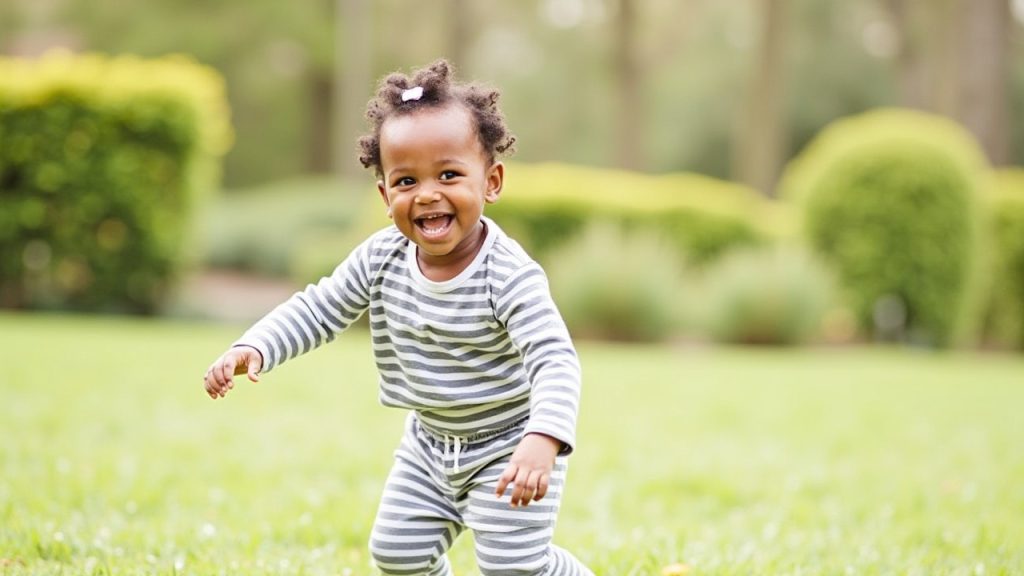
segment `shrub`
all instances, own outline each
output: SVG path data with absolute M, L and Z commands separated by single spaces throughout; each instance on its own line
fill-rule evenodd
M 656 175 L 581 166 L 549 163 L 535 164 L 509 163 L 504 190 L 498 203 L 485 207 L 485 214 L 492 218 L 536 259 L 546 265 L 553 262 L 554 255 L 560 248 L 576 239 L 594 222 L 612 223 L 621 228 L 650 233 L 671 244 L 683 264 L 698 266 L 710 262 L 733 249 L 770 243 L 780 237 L 793 236 L 794 225 L 791 206 L 767 200 L 750 188 L 700 175 L 683 173 Z M 362 238 L 389 223 L 379 199 L 372 193 L 373 199 L 365 203 L 361 216 L 351 230 L 353 237 Z
M 819 335 L 825 316 L 833 302 L 833 284 L 825 268 L 806 251 L 793 247 L 779 247 L 739 251 L 726 256 L 707 270 L 702 295 L 698 300 L 700 323 L 715 341 L 748 344 L 793 345 L 812 341 Z
M 835 268 L 862 328 L 870 330 L 879 302 L 895 303 L 906 312 L 905 337 L 924 344 L 945 345 L 971 334 L 979 279 L 979 191 L 986 173 L 984 160 L 974 140 L 961 128 L 949 120 L 911 111 L 881 110 L 838 121 L 826 128 L 788 167 L 781 186 L 784 195 L 802 203 L 805 230 L 813 247 Z
M 589 222 L 597 220 L 616 223 L 627 228 L 654 231 L 663 236 L 692 264 L 703 264 L 736 247 L 757 245 L 774 232 L 772 228 L 778 208 L 754 191 L 743 186 L 693 174 L 651 175 L 614 170 L 555 164 L 517 164 L 510 165 L 505 189 L 499 202 L 487 208 L 488 214 L 520 241 L 538 259 L 546 261 L 553 250 L 580 234 Z
M 207 204 L 200 218 L 205 248 L 204 263 L 212 267 L 238 269 L 276 277 L 291 276 L 298 269 L 310 270 L 306 263 L 311 259 L 338 264 L 358 242 L 334 244 L 331 250 L 324 251 L 322 242 L 313 243 L 320 249 L 316 254 L 304 254 L 308 237 L 318 237 L 327 234 L 334 236 L 344 235 L 363 214 L 366 203 L 380 204 L 375 189 L 357 191 L 354 185 L 328 177 L 315 177 L 281 181 L 250 189 L 234 190 Z M 301 266 L 295 263 L 296 258 L 305 261 Z M 312 278 L 300 278 L 308 283 Z
M 156 308 L 182 265 L 190 213 L 198 200 L 216 186 L 219 160 L 230 144 L 231 134 L 222 79 L 214 71 L 177 56 L 148 61 L 132 57 L 77 56 L 52 52 L 39 60 L 0 59 L 0 278 L 0 304 L 18 307 L 62 307 L 149 312 Z
M 316 228 L 306 231 L 291 239 L 288 244 L 290 248 L 287 274 L 289 279 L 300 285 L 315 282 L 321 277 L 330 275 L 358 244 L 350 232 L 342 229 L 322 228 Z
M 993 179 L 992 216 L 994 251 L 994 276 L 986 313 L 986 332 L 989 339 L 996 345 L 1024 349 L 1024 169 L 997 171 Z
M 679 258 L 672 247 L 649 234 L 626 232 L 613 223 L 596 223 L 587 227 L 582 234 L 553 253 L 546 268 L 555 300 L 571 332 L 579 337 L 639 341 L 658 341 L 669 337 L 679 326 L 679 291 L 682 274 Z

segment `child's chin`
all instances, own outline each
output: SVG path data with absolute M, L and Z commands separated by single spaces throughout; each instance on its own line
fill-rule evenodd
M 452 251 L 452 247 L 446 244 L 442 245 L 435 243 L 427 243 L 419 241 L 417 245 L 421 253 L 427 255 L 434 257 L 441 257 L 449 255 Z

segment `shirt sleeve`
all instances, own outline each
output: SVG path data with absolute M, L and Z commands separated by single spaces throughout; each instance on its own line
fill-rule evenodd
M 537 432 L 556 438 L 563 443 L 562 454 L 571 453 L 575 448 L 576 425 L 581 388 L 581 371 L 577 355 L 566 326 L 551 297 L 546 276 L 540 266 L 532 262 L 520 268 L 509 277 L 496 300 L 497 319 L 504 324 L 512 340 L 523 356 L 524 367 L 531 383 L 531 408 L 526 433 Z
M 262 374 L 268 372 L 285 361 L 296 357 L 332 340 L 360 317 L 369 305 L 371 237 L 351 252 L 347 258 L 328 276 L 322 278 L 315 284 L 311 284 L 275 308 L 244 333 L 232 346 L 250 346 L 259 351 L 263 358 Z

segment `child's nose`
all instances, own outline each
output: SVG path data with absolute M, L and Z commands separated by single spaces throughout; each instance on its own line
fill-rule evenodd
M 427 204 L 439 201 L 441 197 L 440 191 L 426 187 L 422 187 L 417 193 L 415 200 L 419 204 Z

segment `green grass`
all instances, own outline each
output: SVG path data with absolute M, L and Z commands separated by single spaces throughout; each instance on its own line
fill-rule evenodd
M 578 443 L 556 539 L 602 575 L 659 575 L 664 566 L 682 561 L 693 574 L 1024 574 L 1024 358 L 880 349 L 794 351 L 652 347 L 581 344 L 586 383 Z M 377 405 L 375 377 L 366 334 L 356 332 L 214 402 L 203 394 L 200 376 L 242 327 L 158 321 L 2 314 L 0 329 L 0 574 L 372 574 L 365 543 L 404 415 Z M 475 574 L 471 541 L 463 537 L 452 554 L 459 575 Z

